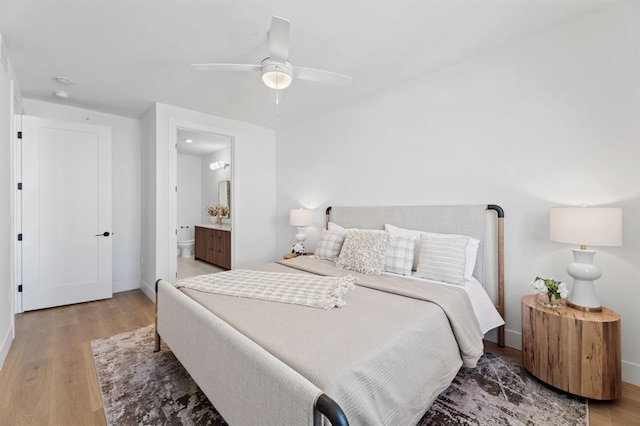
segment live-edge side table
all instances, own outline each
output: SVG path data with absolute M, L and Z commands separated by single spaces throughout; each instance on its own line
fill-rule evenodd
M 616 312 L 603 307 L 601 312 L 586 312 L 568 307 L 564 304 L 562 308 L 547 308 L 537 303 L 537 295 L 528 295 L 521 298 L 522 316 L 522 355 L 525 369 L 542 381 L 567 392 L 589 398 L 601 400 L 611 400 L 619 397 L 621 393 L 621 360 L 620 317 Z

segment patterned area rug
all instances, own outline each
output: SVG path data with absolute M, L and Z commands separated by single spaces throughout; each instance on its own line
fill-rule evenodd
M 153 353 L 153 327 L 149 326 L 108 338 L 92 341 L 91 345 L 101 390 L 105 414 L 109 425 L 163 424 L 168 425 L 227 425 L 224 420 L 207 399 L 164 343 L 161 352 Z M 575 426 L 588 424 L 586 400 L 562 393 L 546 386 L 528 374 L 521 365 L 502 357 L 486 353 L 479 362 L 475 369 L 462 368 L 450 387 L 440 395 L 419 423 L 419 426 L 434 425 L 538 425 Z

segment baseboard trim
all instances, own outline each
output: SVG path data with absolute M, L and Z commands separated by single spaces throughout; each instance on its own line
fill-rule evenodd
M 2 345 L 0 348 L 0 370 L 2 370 L 5 361 L 11 346 L 13 340 L 14 334 L 13 323 L 7 331 L 7 333 L 4 337 L 2 341 Z
M 505 345 L 508 347 L 520 350 L 522 349 L 522 336 L 520 332 L 512 331 L 514 330 L 505 329 Z
M 141 288 L 140 287 L 140 283 L 135 280 L 123 280 L 121 281 L 114 281 L 113 284 L 113 293 L 117 293 L 120 292 L 133 290 Z
M 143 291 L 148 298 L 155 303 L 155 285 L 153 286 L 148 285 L 145 281 L 141 279 L 139 288 Z
M 632 384 L 636 386 L 640 386 L 640 364 L 635 363 L 628 361 L 622 360 L 622 381 Z

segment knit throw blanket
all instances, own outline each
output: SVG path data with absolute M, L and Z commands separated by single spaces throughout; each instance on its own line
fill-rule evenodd
M 344 295 L 355 288 L 354 282 L 358 279 L 349 275 L 342 277 L 328 277 L 309 274 L 270 272 L 238 269 L 230 271 L 197 276 L 183 279 L 177 282 L 176 287 L 183 287 L 200 291 L 240 297 L 250 298 L 282 303 L 294 304 L 330 310 L 335 307 L 343 307 L 346 303 L 343 299 Z

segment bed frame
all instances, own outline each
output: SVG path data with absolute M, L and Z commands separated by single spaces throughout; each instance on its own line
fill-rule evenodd
M 409 209 L 437 211 L 437 215 L 448 215 L 460 206 L 445 207 L 441 206 L 418 206 L 414 207 L 362 207 L 354 208 L 369 212 L 374 210 L 382 213 L 376 216 L 376 220 L 383 220 L 382 224 L 391 223 L 398 226 L 427 231 L 438 232 L 442 229 L 429 229 L 429 227 L 412 227 L 411 221 L 407 222 L 396 214 L 400 211 L 405 211 Z M 504 211 L 500 206 L 491 204 L 482 207 L 489 211 L 494 211 L 497 216 L 497 226 L 496 230 L 497 236 L 496 246 L 497 268 L 497 299 L 496 308 L 504 319 Z M 323 392 L 317 398 L 314 405 L 315 411 L 326 417 L 333 426 L 348 426 L 348 421 L 345 414 L 339 405 Z M 158 279 L 155 284 L 156 298 L 155 327 L 155 342 L 154 353 L 160 350 L 161 337 L 158 331 L 158 287 L 162 279 Z M 326 210 L 326 227 L 338 209 L 351 209 L 353 208 L 329 207 Z M 504 347 L 504 325 L 498 329 L 498 344 Z M 455 229 L 448 232 L 476 236 L 471 233 L 467 233 L 462 230 Z M 355 227 L 349 223 L 340 222 L 344 227 Z M 480 235 L 479 240 L 484 241 L 484 235 Z M 484 259 L 477 261 L 484 263 Z

